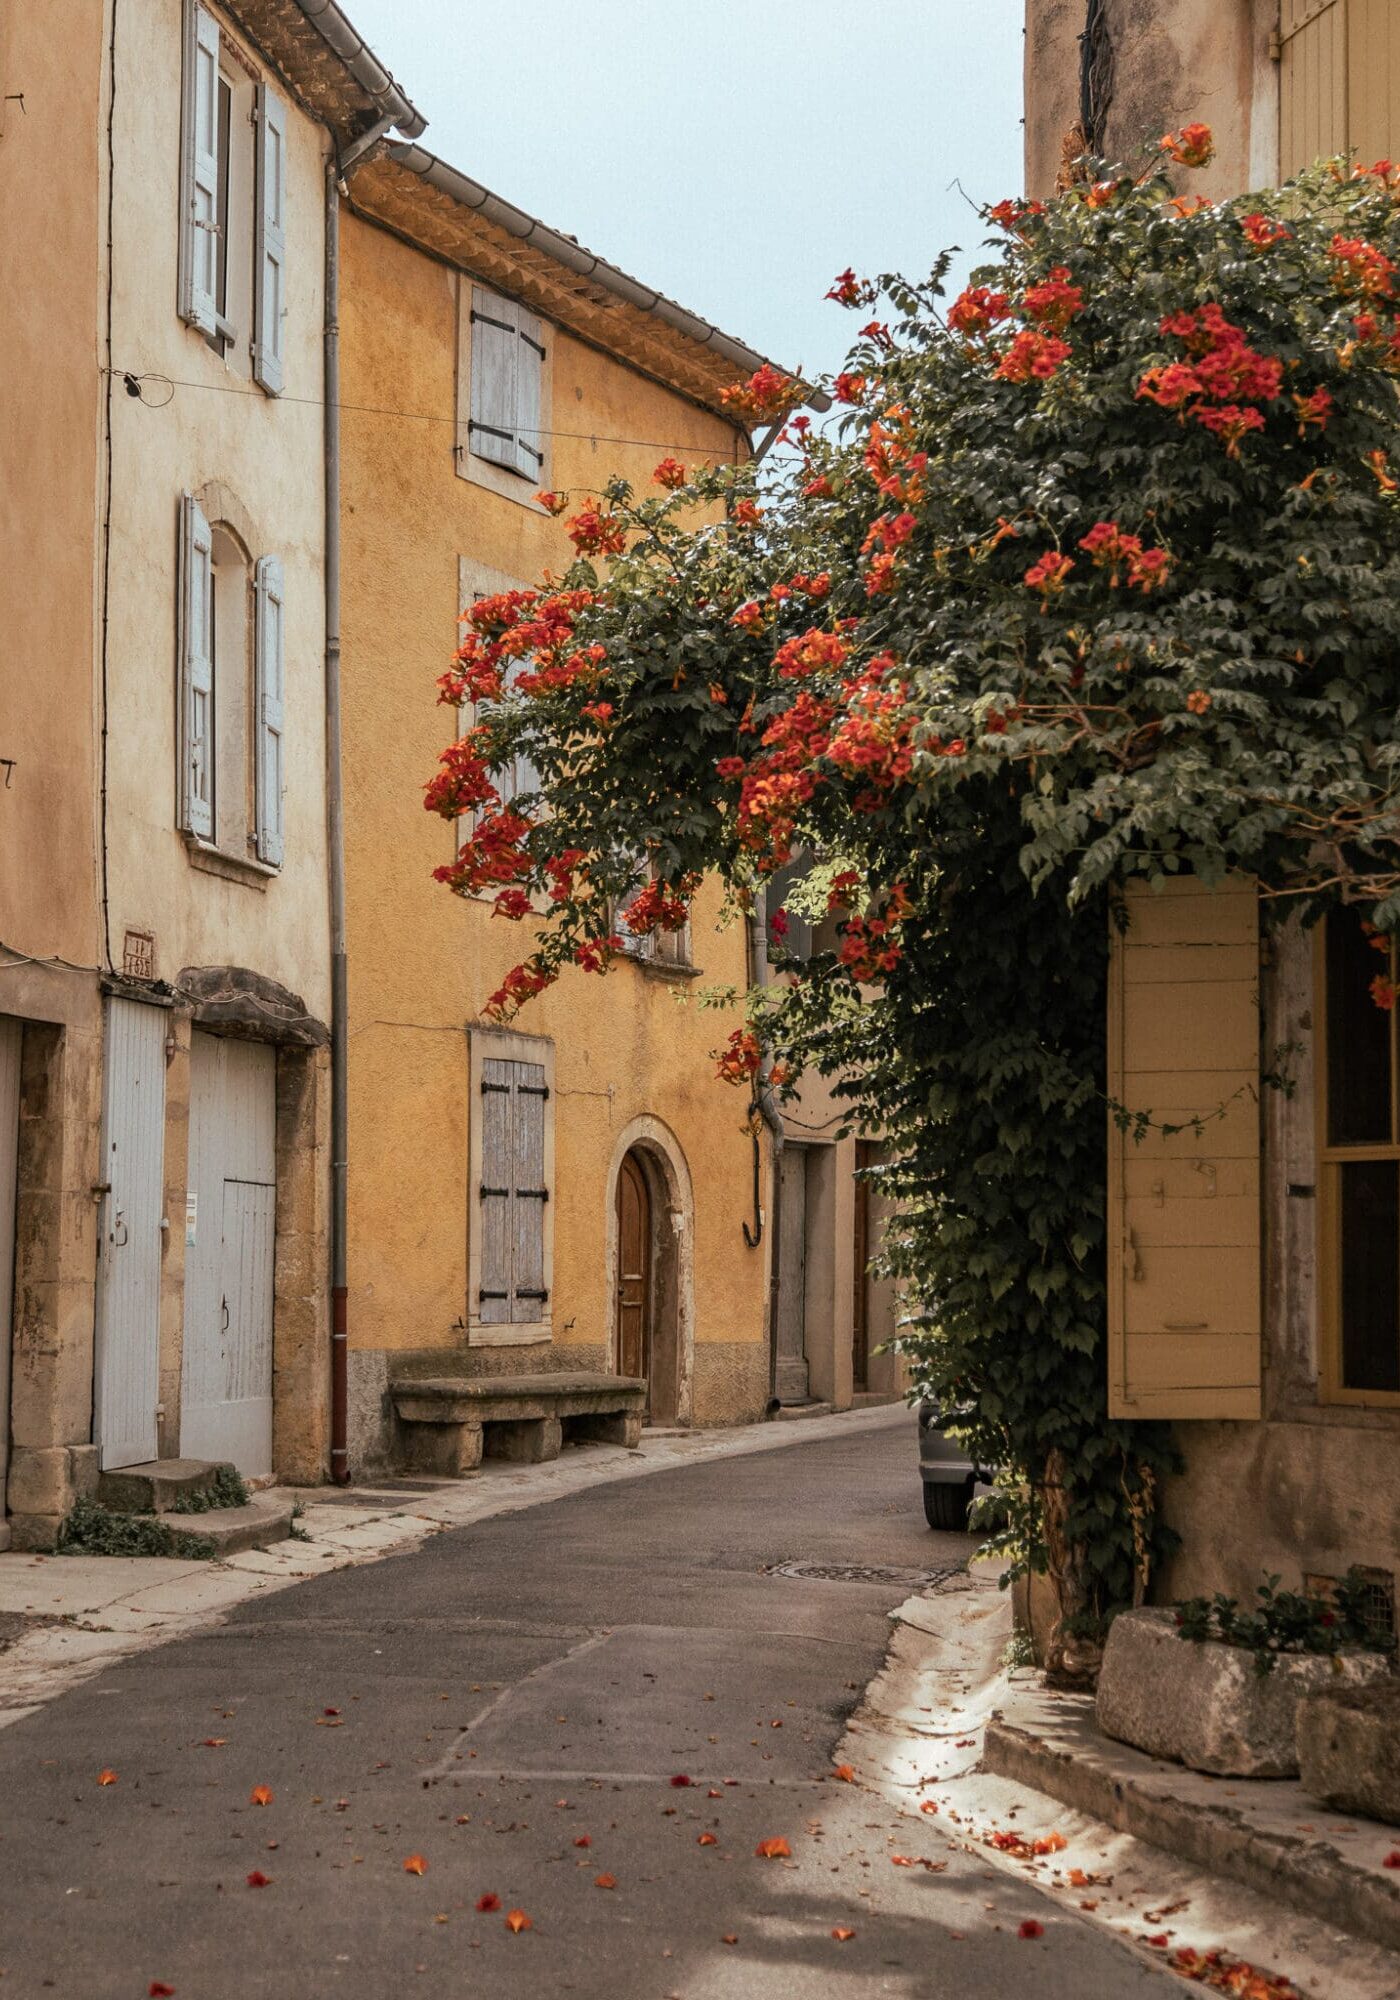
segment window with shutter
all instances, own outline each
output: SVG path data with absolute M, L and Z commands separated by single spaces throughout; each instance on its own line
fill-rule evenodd
M 485 1344 L 548 1338 L 552 1254 L 549 1209 L 553 1165 L 552 1124 L 552 1048 L 531 1037 L 485 1033 L 473 1034 L 472 1073 L 476 1106 L 470 1164 L 476 1187 L 469 1247 L 470 1320 L 474 1335 Z
M 1382 1407 L 1400 1405 L 1400 1075 L 1396 1010 L 1379 1005 L 1371 990 L 1378 979 L 1394 989 L 1397 973 L 1394 943 L 1367 931 L 1355 909 L 1331 911 L 1318 936 L 1318 1008 L 1322 1059 L 1318 1065 L 1322 1360 L 1321 1379 L 1324 1400 Z
M 185 46 L 181 192 L 180 315 L 209 335 L 215 334 L 219 315 L 219 293 L 222 262 L 220 226 L 220 40 L 217 22 L 202 6 L 187 3 Z
M 259 86 L 257 117 L 257 183 L 254 254 L 254 334 L 252 356 L 254 378 L 271 394 L 281 394 L 284 378 L 286 227 L 286 104 L 266 84 Z
M 522 305 L 464 279 L 460 280 L 457 465 L 459 472 L 519 501 L 533 504 L 535 489 L 548 481 L 549 451 L 548 427 L 549 359 L 542 322 Z
M 260 557 L 255 572 L 255 754 L 256 854 L 269 865 L 280 866 L 284 855 L 283 820 L 284 783 L 285 627 L 283 566 L 277 557 Z
M 1285 178 L 1319 159 L 1353 151 L 1363 165 L 1394 156 L 1400 147 L 1400 21 L 1392 0 L 1282 0 L 1279 23 L 1280 87 L 1280 173 Z
M 186 495 L 181 506 L 181 589 L 179 711 L 180 766 L 179 775 L 180 824 L 185 830 L 206 840 L 213 840 L 215 815 L 214 648 L 213 542 L 209 522 L 193 497 Z
M 1152 1117 L 1140 1140 L 1110 1113 L 1108 1211 L 1109 1402 L 1114 1417 L 1258 1418 L 1261 1393 L 1261 1260 L 1258 948 L 1257 889 L 1250 880 L 1234 879 L 1213 891 L 1192 879 L 1171 881 L 1160 894 L 1134 885 L 1123 898 L 1128 928 L 1111 932 L 1108 1089 L 1111 1105 Z

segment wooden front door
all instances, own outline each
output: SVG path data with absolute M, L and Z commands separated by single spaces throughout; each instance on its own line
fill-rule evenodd
M 649 1375 L 651 1359 L 651 1210 L 649 1190 L 642 1169 L 632 1153 L 625 1156 L 618 1177 L 616 1196 L 618 1262 L 617 1313 L 617 1350 L 619 1374 L 639 1379 Z

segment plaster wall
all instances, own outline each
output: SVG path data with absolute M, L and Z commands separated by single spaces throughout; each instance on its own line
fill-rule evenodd
M 150 378 L 138 399 L 117 388 L 113 397 L 111 575 L 109 619 L 109 874 L 114 951 L 128 925 L 156 935 L 156 975 L 173 980 L 184 966 L 241 965 L 298 993 L 321 1021 L 329 1014 L 324 705 L 324 525 L 321 397 L 324 235 L 323 131 L 289 102 L 287 138 L 287 303 L 284 395 L 271 398 L 178 317 L 182 0 L 144 0 L 119 10 L 116 57 L 113 324 L 114 368 Z M 286 596 L 285 861 L 275 874 L 248 867 L 216 875 L 198 866 L 177 824 L 178 508 L 183 493 L 202 494 L 206 514 L 222 513 L 249 542 L 249 555 L 276 554 L 284 563 Z M 267 65 L 217 8 L 221 30 L 263 75 Z
M 4 216 L 0 250 L 0 669 L 0 768 L 0 945 L 36 956 L 58 955 L 79 966 L 96 967 L 99 948 L 96 849 L 93 536 L 99 477 L 99 257 L 104 9 L 90 3 L 70 10 L 59 33 L 50 10 L 24 5 L 0 9 L 0 98 L 23 92 L 24 104 L 0 103 L 0 185 Z M 0 964 L 0 1011 L 20 1013 L 53 1003 Z
M 623 961 L 602 979 L 573 972 L 524 1011 L 516 1026 L 556 1043 L 552 1342 L 532 1349 L 467 1345 L 468 1029 L 505 972 L 529 950 L 529 929 L 493 918 L 489 902 L 458 900 L 430 879 L 433 867 L 452 858 L 453 829 L 421 808 L 421 789 L 454 725 L 434 687 L 457 642 L 459 558 L 466 557 L 528 584 L 571 559 L 562 523 L 455 472 L 456 272 L 347 211 L 342 224 L 344 647 L 350 1005 L 350 1299 L 353 1453 L 383 1440 L 385 1355 L 432 1352 L 481 1371 L 605 1365 L 612 1346 L 614 1306 L 606 1251 L 612 1163 L 620 1136 L 638 1120 L 655 1119 L 672 1135 L 692 1181 L 693 1419 L 700 1424 L 760 1415 L 766 1396 L 766 1252 L 746 1249 L 740 1228 L 750 1209 L 751 1151 L 740 1094 L 716 1081 L 711 1053 L 733 1021 L 692 1004 L 695 985 L 745 984 L 744 927 L 720 927 L 718 890 L 702 888 L 692 921 L 695 980 Z M 725 424 L 569 335 L 546 327 L 553 368 L 553 485 L 581 494 L 619 470 L 641 485 L 662 455 L 732 457 L 736 439 Z M 370 414 L 367 408 L 419 413 L 419 420 Z
M 8 1405 L 0 1408 L 10 1447 L 0 1506 L 0 1548 L 43 1541 L 79 1486 L 93 1475 L 90 1433 L 100 1066 L 97 727 L 95 696 L 94 530 L 101 480 L 99 344 L 104 9 L 93 3 L 74 9 L 57 34 L 50 13 L 32 6 L 0 9 L 0 357 L 0 887 L 0 1013 L 22 1022 L 13 1314 L 0 1336 L 10 1349 Z
M 1276 174 L 1278 71 L 1268 49 L 1278 10 L 1272 0 L 1107 0 L 1104 19 L 1113 53 L 1113 83 L 1101 149 L 1105 157 L 1136 170 L 1145 162 L 1144 145 L 1194 119 L 1210 124 L 1217 151 L 1208 171 L 1184 177 L 1190 191 L 1224 196 L 1269 183 Z M 1027 0 L 1025 23 L 1025 133 L 1026 193 L 1044 199 L 1054 193 L 1067 135 L 1080 117 L 1080 36 L 1086 24 L 1086 0 Z

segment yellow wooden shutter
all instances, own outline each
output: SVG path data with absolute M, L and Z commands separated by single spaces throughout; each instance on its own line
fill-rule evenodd
M 1400 13 L 1392 0 L 1281 0 L 1279 28 L 1280 82 L 1280 173 L 1285 178 L 1321 158 L 1354 151 L 1363 166 L 1400 153 Z
M 1154 1125 L 1138 1140 L 1110 1115 L 1108 1234 L 1110 1415 L 1145 1418 L 1257 1418 L 1260 1414 L 1261 1288 L 1258 943 L 1257 890 L 1252 880 L 1239 878 L 1211 892 L 1193 878 L 1170 882 L 1161 893 L 1133 885 L 1124 896 L 1129 929 L 1111 933 L 1108 1088 L 1112 1102 L 1151 1115 Z M 1166 1135 L 1158 1127 L 1204 1119 L 1203 1129 Z
M 1348 145 L 1355 151 L 1360 164 L 1368 166 L 1383 158 L 1394 159 L 1400 151 L 1400 17 L 1393 0 L 1346 0 L 1348 15 Z

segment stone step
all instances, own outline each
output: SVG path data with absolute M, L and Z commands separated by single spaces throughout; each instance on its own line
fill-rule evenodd
M 777 1421 L 796 1421 L 830 1415 L 834 1413 L 832 1403 L 813 1399 L 806 1399 L 800 1402 L 783 1404 L 773 1413 Z
M 219 1509 L 186 1516 L 166 1514 L 164 1523 L 177 1531 L 190 1533 L 214 1541 L 216 1560 L 244 1550 L 266 1548 L 289 1537 L 293 1517 L 292 1504 L 255 1500 L 242 1507 Z
M 217 1462 L 178 1458 L 141 1463 L 100 1474 L 97 1497 L 100 1503 L 115 1512 L 150 1513 L 162 1514 L 174 1511 L 182 1500 L 211 1488 L 223 1467 Z

